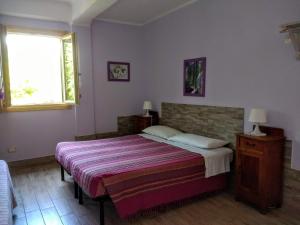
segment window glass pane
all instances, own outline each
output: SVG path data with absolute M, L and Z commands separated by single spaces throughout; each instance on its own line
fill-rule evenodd
M 61 63 L 61 42 L 60 38 L 25 34 L 8 33 L 7 38 L 8 53 L 10 77 L 11 99 L 11 105 L 41 104 L 62 103 L 62 96 Z
M 71 38 L 63 40 L 64 61 L 65 83 L 65 99 L 68 101 L 75 101 L 75 93 L 74 74 L 73 54 L 73 50 L 72 39 Z

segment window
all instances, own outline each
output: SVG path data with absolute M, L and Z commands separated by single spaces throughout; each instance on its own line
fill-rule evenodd
M 66 34 L 64 33 L 47 31 L 29 30 L 12 27 L 5 28 L 2 25 L 1 34 L 2 71 L 4 81 L 4 103 L 7 111 L 54 109 L 66 108 L 71 105 L 78 103 L 78 86 L 77 63 L 77 57 L 75 45 L 75 33 L 70 33 Z

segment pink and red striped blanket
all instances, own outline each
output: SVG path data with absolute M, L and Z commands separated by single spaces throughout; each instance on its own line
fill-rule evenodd
M 194 184 L 205 177 L 205 167 L 204 158 L 200 155 L 174 146 L 144 138 L 138 135 L 131 135 L 117 138 L 78 142 L 62 142 L 57 145 L 56 154 L 57 161 L 67 170 L 71 173 L 74 179 L 90 197 L 94 198 L 102 195 L 106 193 L 109 194 L 120 216 L 125 217 L 133 214 L 141 210 L 147 209 L 162 204 L 164 204 L 197 194 L 197 188 Z

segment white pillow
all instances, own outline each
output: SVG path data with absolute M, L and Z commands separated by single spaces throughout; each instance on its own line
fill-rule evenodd
M 230 142 L 226 141 L 210 138 L 198 135 L 186 133 L 183 133 L 169 138 L 167 139 L 169 140 L 186 144 L 192 146 L 197 147 L 210 149 L 222 147 Z
M 173 128 L 165 126 L 157 125 L 153 126 L 151 126 L 143 130 L 143 132 L 154 136 L 160 137 L 166 139 L 170 138 L 171 137 L 182 133 L 182 132 Z

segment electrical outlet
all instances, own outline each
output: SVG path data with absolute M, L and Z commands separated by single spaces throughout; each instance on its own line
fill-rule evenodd
M 17 149 L 16 150 L 16 146 L 12 146 L 8 148 L 8 153 L 15 153 Z

